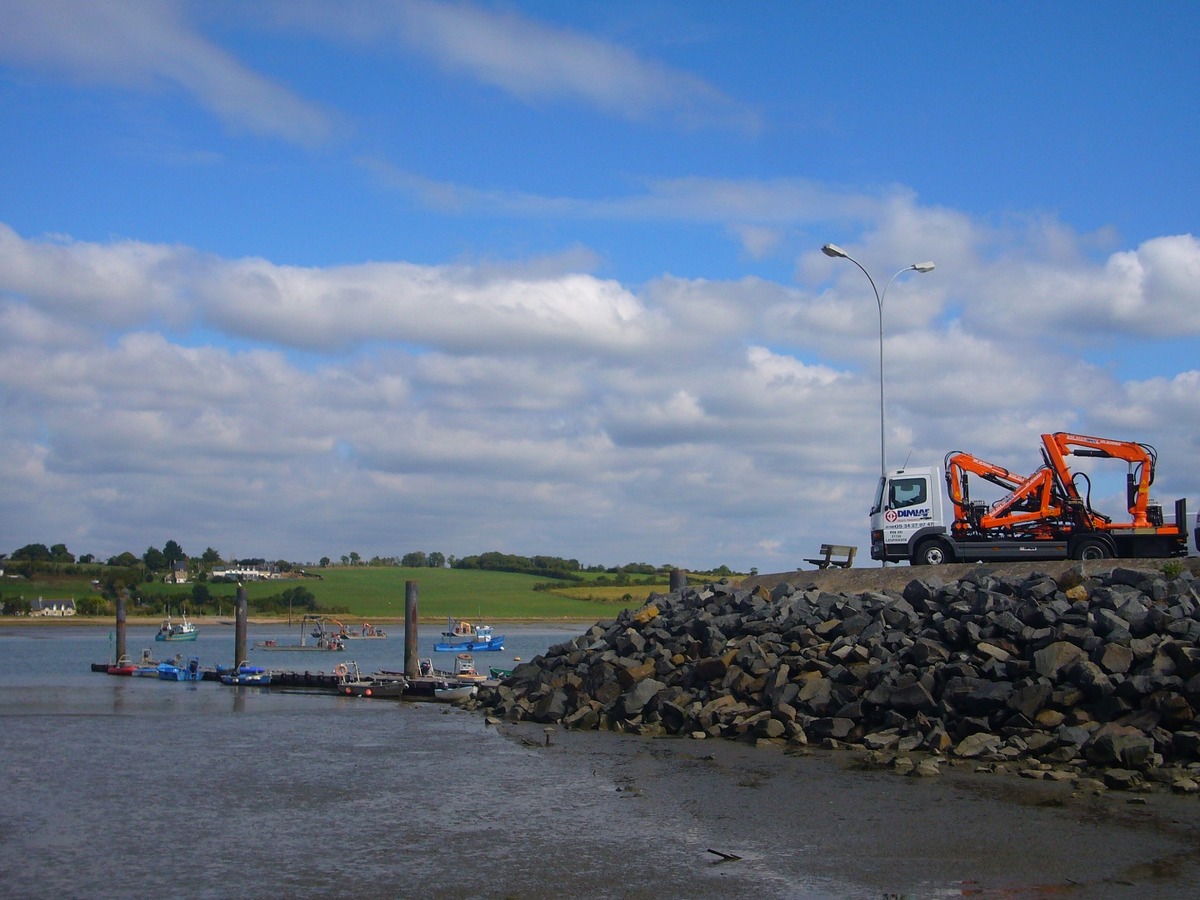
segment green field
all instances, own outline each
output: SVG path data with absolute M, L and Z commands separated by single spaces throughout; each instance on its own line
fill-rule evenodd
M 655 586 L 595 587 L 565 585 L 560 591 L 534 591 L 534 585 L 547 583 L 544 577 L 479 570 L 353 566 L 319 569 L 319 577 L 245 583 L 248 598 L 276 595 L 288 588 L 303 586 L 315 596 L 321 608 L 347 608 L 346 619 L 403 620 L 407 581 L 417 582 L 418 611 L 422 621 L 443 621 L 448 617 L 489 622 L 533 620 L 560 620 L 595 621 L 614 618 L 624 607 L 639 607 L 652 590 L 667 591 L 666 583 Z M 28 598 L 78 598 L 92 594 L 89 578 L 46 577 L 33 580 L 7 581 L 0 586 L 0 592 L 9 597 L 19 593 Z M 149 600 L 158 598 L 176 608 L 176 598 L 190 596 L 191 584 L 174 585 L 155 582 L 138 585 L 138 592 Z M 209 584 L 210 593 L 228 603 L 228 614 L 232 614 L 236 584 Z

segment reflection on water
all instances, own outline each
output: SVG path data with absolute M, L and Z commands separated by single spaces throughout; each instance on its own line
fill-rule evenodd
M 670 811 L 624 801 L 614 772 L 500 736 L 480 715 L 438 705 L 348 698 L 334 695 L 114 677 L 88 671 L 111 651 L 108 628 L 0 628 L 0 746 L 8 776 L 5 802 L 0 805 L 0 880 L 6 894 L 32 897 L 152 895 L 198 897 L 346 896 L 383 897 L 587 896 L 592 897 L 724 896 L 745 891 L 774 896 L 747 871 L 735 873 L 701 864 L 704 823 L 673 820 Z M 255 655 L 257 665 L 328 671 L 341 659 L 355 658 L 364 670 L 402 665 L 403 638 L 366 642 L 312 664 Z M 578 631 L 528 628 L 510 635 L 504 666 L 516 655 L 531 657 Z M 219 637 L 207 632 L 189 649 L 210 666 L 216 654 L 232 648 L 232 628 Z M 140 634 L 130 629 L 129 648 L 138 653 Z

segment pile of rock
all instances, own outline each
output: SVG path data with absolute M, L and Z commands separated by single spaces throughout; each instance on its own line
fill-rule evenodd
M 1078 566 L 1059 575 L 1006 576 L 983 568 L 945 585 L 930 572 L 901 591 L 837 594 L 785 584 L 749 591 L 724 582 L 649 597 L 650 601 L 521 666 L 481 702 L 501 718 L 560 724 L 565 727 L 763 740 L 775 743 L 861 746 L 878 761 L 929 773 L 942 758 L 962 758 L 1039 777 L 1073 777 L 1088 769 L 1111 787 L 1131 787 L 1151 780 L 1195 792 L 1200 771 L 1200 596 L 1190 572 L 1167 575 L 1119 567 L 1088 575 Z

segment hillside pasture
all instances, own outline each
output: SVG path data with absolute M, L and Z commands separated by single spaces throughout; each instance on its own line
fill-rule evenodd
M 280 594 L 289 588 L 302 587 L 311 592 L 322 610 L 339 608 L 350 611 L 341 614 L 347 621 L 403 621 L 407 581 L 417 583 L 419 617 L 424 622 L 446 621 L 447 617 L 487 622 L 552 621 L 596 621 L 613 618 L 626 606 L 639 606 L 653 588 L 642 586 L 609 587 L 568 586 L 550 591 L 533 589 L 548 582 L 544 577 L 480 570 L 353 566 L 336 566 L 309 572 L 314 577 L 245 582 L 247 597 L 260 598 Z M 94 595 L 89 577 L 48 576 L 6 582 L 0 590 L 5 596 L 20 594 L 28 598 L 78 598 Z M 131 607 L 128 615 L 159 615 L 167 603 L 177 613 L 181 599 L 186 608 L 194 585 L 153 582 L 138 585 L 136 590 L 145 600 L 140 609 Z M 230 583 L 208 583 L 208 592 L 221 603 L 220 615 L 232 615 L 237 585 Z M 633 598 L 632 602 L 623 600 L 626 594 Z

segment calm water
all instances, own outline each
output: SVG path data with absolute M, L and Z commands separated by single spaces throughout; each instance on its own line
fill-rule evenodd
M 623 897 L 814 896 L 841 893 L 760 869 L 715 867 L 704 848 L 725 846 L 717 825 L 674 819 L 669 811 L 622 800 L 619 771 L 599 770 L 577 754 L 548 753 L 497 733 L 480 715 L 433 704 L 367 700 L 287 691 L 113 677 L 90 672 L 88 664 L 111 658 L 111 627 L 0 627 L 0 743 L 6 798 L 0 805 L 0 892 L 9 897 L 183 896 L 188 897 Z M 355 660 L 363 671 L 402 667 L 403 628 L 394 627 L 388 640 L 353 642 L 344 654 L 251 652 L 251 662 L 276 668 L 329 672 L 337 662 Z M 203 665 L 233 662 L 233 628 L 207 627 L 195 644 L 155 645 L 152 628 L 129 628 L 127 647 L 136 659 L 143 647 L 200 656 Z M 477 665 L 512 666 L 514 656 L 530 658 L 583 629 L 507 627 L 506 652 L 476 654 Z M 249 640 L 296 640 L 297 630 L 250 628 Z M 420 648 L 442 668 L 451 668 L 451 656 L 430 653 L 437 629 L 429 628 Z

